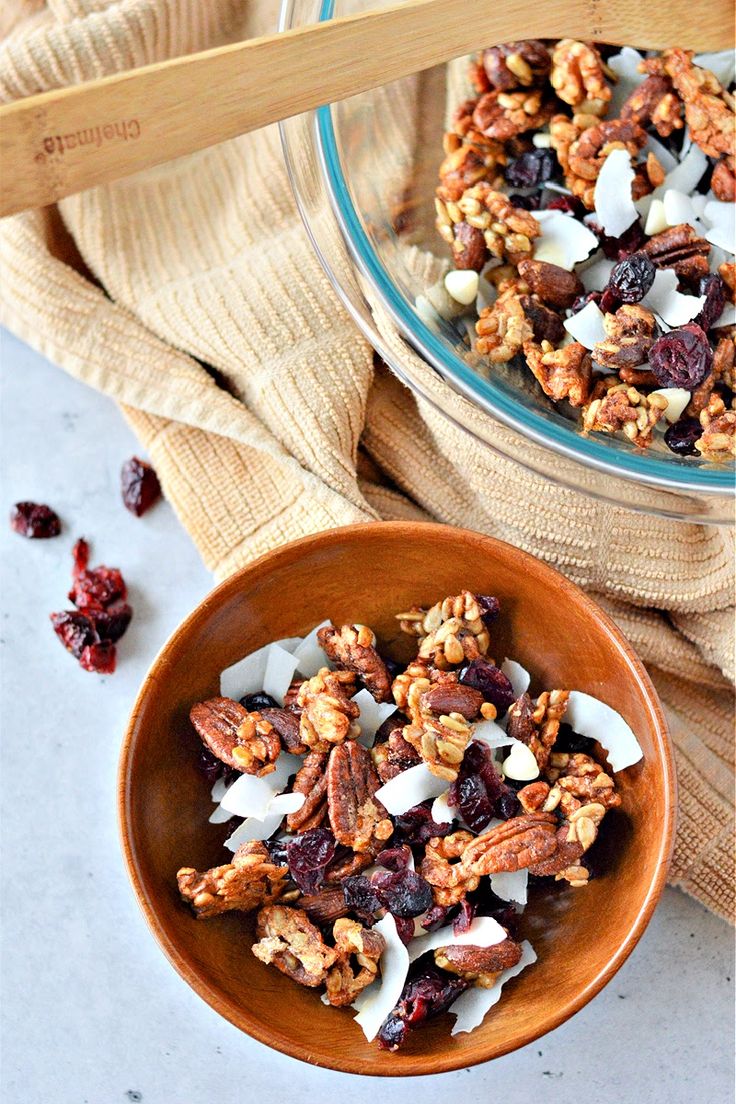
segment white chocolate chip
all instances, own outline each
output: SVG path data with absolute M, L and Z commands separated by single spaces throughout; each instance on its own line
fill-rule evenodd
M 532 139 L 534 147 L 540 149 L 551 148 L 551 135 L 547 132 L 541 132 L 534 135 Z
M 478 293 L 479 281 L 478 273 L 473 270 L 451 270 L 445 277 L 445 287 L 450 296 L 456 301 L 464 305 L 469 305 L 474 302 Z
M 652 236 L 666 230 L 668 225 L 666 217 L 664 204 L 661 199 L 653 199 L 650 206 L 644 230 L 647 236 Z
M 674 423 L 679 419 L 692 397 L 690 392 L 681 388 L 662 388 L 654 391 L 650 393 L 650 397 L 655 396 L 661 396 L 666 400 L 667 406 L 664 411 L 664 418 L 670 423 Z
M 525 744 L 515 743 L 512 747 L 509 755 L 502 764 L 503 775 L 517 781 L 530 781 L 537 778 L 539 774 L 538 764 L 532 751 Z

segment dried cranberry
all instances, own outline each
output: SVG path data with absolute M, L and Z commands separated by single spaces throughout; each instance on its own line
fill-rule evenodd
M 379 1045 L 382 1049 L 397 1050 L 405 1040 L 407 1031 L 444 1012 L 472 982 L 449 974 L 434 965 L 421 969 L 407 980 L 398 1003 L 384 1022 L 378 1035 Z
M 631 254 L 617 263 L 610 274 L 607 290 L 611 291 L 620 302 L 628 304 L 638 303 L 652 287 L 656 272 L 654 264 L 646 253 L 639 251 Z
M 304 894 L 315 892 L 322 882 L 326 868 L 335 856 L 336 848 L 335 838 L 329 830 L 324 828 L 313 828 L 287 844 L 287 859 L 291 877 Z
M 433 899 L 431 886 L 419 873 L 407 868 L 395 872 L 387 871 L 378 871 L 371 877 L 371 884 L 381 904 L 392 912 L 394 916 L 408 918 L 420 915 L 431 907 Z
M 414 922 L 412 918 L 404 917 L 393 914 L 398 936 L 404 945 L 408 946 L 414 936 Z
M 346 905 L 350 910 L 363 920 L 373 920 L 373 914 L 381 908 L 381 904 L 370 880 L 365 875 L 356 875 L 345 878 L 342 882 L 342 889 Z
M 249 712 L 256 712 L 262 709 L 269 708 L 279 708 L 278 702 L 269 695 L 263 692 L 259 692 L 243 696 L 240 700 L 240 704 Z
M 518 815 L 521 811 L 519 802 L 514 791 L 511 787 L 506 786 L 504 791 L 497 799 L 495 805 L 495 812 L 500 819 L 510 819 Z
M 102 609 L 88 608 L 87 612 L 92 619 L 101 641 L 108 643 L 115 643 L 123 636 L 129 626 L 132 616 L 132 609 L 125 601 L 119 599 Z
M 497 597 L 488 595 L 476 595 L 476 601 L 481 611 L 481 619 L 488 628 L 498 617 L 500 613 L 500 602 Z
M 421 923 L 421 927 L 426 931 L 431 932 L 443 926 L 447 921 L 449 915 L 452 910 L 449 906 L 439 905 L 433 905 L 427 912 Z
M 395 834 L 393 839 L 418 844 L 426 844 L 431 838 L 447 836 L 452 829 L 452 823 L 448 822 L 439 824 L 432 819 L 430 806 L 419 804 L 394 819 Z
M 515 207 L 530 211 L 538 210 L 541 205 L 541 196 L 538 192 L 530 195 L 522 195 L 518 193 L 513 193 L 508 196 L 509 202 Z
M 726 302 L 725 285 L 720 275 L 712 273 L 701 278 L 698 289 L 701 296 L 705 295 L 706 299 L 703 308 L 694 321 L 705 331 L 715 325 L 723 310 Z
M 639 218 L 619 237 L 609 237 L 597 223 L 591 222 L 587 224 L 590 230 L 598 236 L 601 248 L 608 259 L 619 260 L 640 249 L 645 239 L 645 235 Z
M 405 670 L 405 666 L 389 657 L 381 656 L 382 659 L 387 669 L 389 676 L 392 681 Z
M 569 724 L 561 723 L 554 747 L 555 752 L 574 754 L 582 754 L 591 755 L 595 745 L 594 741 L 575 732 Z
M 147 463 L 135 456 L 124 462 L 121 471 L 121 490 L 123 502 L 127 509 L 138 517 L 143 515 L 161 495 L 161 488 L 155 470 Z
M 697 325 L 690 323 L 680 328 L 672 330 L 660 337 L 650 349 L 648 357 L 649 367 L 662 387 L 669 388 L 677 387 L 692 391 L 702 382 L 712 367 L 713 354 L 704 331 Z
M 569 213 L 581 218 L 587 213 L 586 209 L 579 199 L 570 195 L 560 194 L 549 200 L 546 205 L 546 210 L 556 210 L 565 213 Z
M 404 844 L 399 846 L 385 849 L 379 853 L 376 859 L 376 863 L 394 872 L 407 868 L 412 858 L 412 852 L 408 845 Z
M 512 686 L 506 675 L 497 667 L 488 660 L 482 657 L 472 661 L 462 672 L 459 681 L 480 691 L 487 702 L 492 703 L 496 708 L 499 716 L 506 712 L 515 699 Z
M 596 291 L 591 291 L 580 296 L 573 302 L 571 310 L 573 314 L 576 314 L 591 302 L 600 303 L 602 296 L 602 292 Z
M 475 915 L 475 907 L 466 895 L 460 903 L 460 908 L 458 914 L 453 921 L 453 930 L 455 934 L 460 934 L 467 931 L 471 925 Z
M 559 169 L 559 163 L 555 151 L 551 149 L 533 149 L 526 152 L 508 164 L 504 173 L 507 183 L 514 187 L 536 187 L 552 179 L 557 173 Z
M 197 768 L 209 783 L 214 784 L 223 774 L 223 763 L 214 756 L 206 747 L 202 746 L 198 752 L 196 763 Z
M 47 505 L 30 502 L 19 502 L 14 505 L 10 515 L 11 528 L 17 533 L 28 538 L 37 539 L 46 539 L 58 536 L 61 530 L 61 524 L 58 515 Z
M 95 569 L 81 571 L 76 577 L 67 597 L 79 608 L 104 608 L 120 599 L 124 600 L 128 593 L 121 572 L 116 568 L 111 568 L 101 565 Z
M 87 615 L 74 611 L 65 611 L 51 614 L 50 617 L 55 633 L 67 650 L 79 661 L 84 648 L 99 642 L 98 636 L 93 623 Z
M 270 857 L 273 863 L 283 866 L 288 864 L 287 850 L 288 842 L 284 838 L 264 841 Z
M 479 775 L 473 774 L 458 778 L 452 785 L 448 799 L 448 804 L 452 807 L 457 807 L 464 821 L 473 832 L 480 834 L 493 817 L 494 808 L 485 785 Z
M 79 660 L 80 666 L 86 671 L 110 674 L 114 673 L 116 664 L 116 648 L 114 644 L 106 643 L 98 643 L 85 646 L 82 650 Z
M 667 429 L 664 435 L 664 441 L 668 448 L 676 454 L 682 456 L 698 455 L 698 451 L 695 447 L 695 442 L 702 434 L 702 428 L 698 420 L 694 418 L 682 418 Z

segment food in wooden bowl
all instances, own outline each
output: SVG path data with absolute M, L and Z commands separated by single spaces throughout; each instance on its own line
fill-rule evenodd
M 121 815 L 129 869 L 150 924 L 175 965 L 205 999 L 244 1030 L 290 1054 L 335 1068 L 366 1073 L 420 1073 L 456 1068 L 506 1052 L 554 1027 L 587 1001 L 617 969 L 640 936 L 663 884 L 674 816 L 672 766 L 662 715 L 647 676 L 616 628 L 580 591 L 543 564 L 491 538 L 438 526 L 386 523 L 322 533 L 266 556 L 219 587 L 170 640 L 143 687 L 131 724 L 121 764 Z M 586 741 L 588 695 L 612 706 L 624 721 L 607 714 L 601 745 Z M 325 1008 L 314 991 L 326 987 L 326 1001 L 361 1004 L 359 1024 L 386 1049 L 362 1037 L 350 1009 Z M 456 1022 L 442 1014 L 418 1031 L 407 1030 L 456 998 Z M 338 628 L 310 629 L 327 615 Z M 620 747 L 610 723 L 626 735 Z M 406 989 L 408 958 L 416 959 Z M 528 695 L 523 667 L 533 674 Z M 524 911 L 509 905 L 529 897 Z

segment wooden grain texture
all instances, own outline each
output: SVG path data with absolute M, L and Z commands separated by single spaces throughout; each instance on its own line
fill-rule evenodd
M 672 753 L 660 704 L 641 663 L 616 627 L 584 593 L 548 566 L 509 545 L 475 533 L 432 524 L 388 522 L 342 528 L 302 539 L 260 558 L 214 590 L 165 645 L 142 686 L 124 742 L 119 773 L 119 812 L 125 858 L 137 897 L 158 942 L 180 974 L 221 1015 L 258 1040 L 307 1062 L 350 1072 L 379 1075 L 415 1075 L 463 1068 L 521 1047 L 563 1022 L 593 997 L 621 966 L 644 930 L 662 890 L 672 846 L 676 799 Z M 325 618 L 370 624 L 395 658 L 409 659 L 410 640 L 398 632 L 393 613 L 416 603 L 429 604 L 464 587 L 499 596 L 503 612 L 492 633 L 494 656 L 512 655 L 533 671 L 532 693 L 555 687 L 580 689 L 596 695 L 620 711 L 634 729 L 645 753 L 643 761 L 616 777 L 623 807 L 610 811 L 601 829 L 602 871 L 587 887 L 578 890 L 556 884 L 532 890 L 521 933 L 532 940 L 540 961 L 506 986 L 503 997 L 478 1031 L 451 1038 L 449 1015 L 412 1035 L 405 1049 L 392 1055 L 366 1042 L 348 1010 L 326 1009 L 315 992 L 300 987 L 250 954 L 253 918 L 234 912 L 210 921 L 197 921 L 178 899 L 174 874 L 182 864 L 204 869 L 223 860 L 224 826 L 209 825 L 210 787 L 195 766 L 199 742 L 187 718 L 192 703 L 219 693 L 219 671 L 268 641 L 305 632 Z
M 638 0 L 620 0 L 615 5 L 599 0 L 518 0 L 500 5 L 483 0 L 408 0 L 395 6 L 169 60 L 80 85 L 39 94 L 0 109 L 0 216 L 56 201 L 66 195 L 119 178 L 326 103 L 330 103 L 491 44 L 528 36 L 553 37 L 565 35 L 658 49 L 674 43 L 700 50 L 728 46 L 733 25 L 729 0 L 713 0 L 699 10 L 695 21 L 690 0 L 661 0 L 644 5 Z

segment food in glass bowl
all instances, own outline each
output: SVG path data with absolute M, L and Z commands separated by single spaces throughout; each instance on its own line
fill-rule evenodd
M 582 431 L 621 435 L 639 448 L 666 447 L 676 454 L 723 463 L 736 455 L 735 369 L 734 160 L 736 137 L 733 94 L 734 57 L 731 51 L 697 58 L 679 48 L 648 55 L 565 39 L 558 41 L 527 40 L 484 49 L 471 62 L 467 95 L 457 105 L 446 133 L 436 195 L 437 231 L 450 248 L 453 267 L 443 282 L 457 315 L 464 314 L 471 346 L 484 370 L 508 364 L 532 375 L 548 398 L 579 418 Z
M 388 1050 L 398 1050 L 410 1030 L 448 1009 L 455 1017 L 453 1034 L 474 1030 L 500 997 L 503 984 L 537 959 L 530 943 L 518 937 L 517 922 L 534 879 L 552 879 L 564 885 L 583 888 L 591 876 L 590 852 L 607 811 L 621 804 L 613 775 L 643 758 L 634 733 L 614 708 L 576 690 L 550 689 L 532 699 L 528 671 L 508 658 L 498 666 L 491 656 L 493 623 L 500 614 L 499 600 L 465 591 L 425 608 L 415 607 L 396 615 L 402 632 L 416 641 L 416 655 L 406 666 L 389 659 L 369 626 L 321 624 L 305 637 L 276 641 L 222 672 L 221 696 L 194 704 L 189 716 L 203 744 L 201 765 L 213 783 L 211 823 L 225 823 L 231 860 L 204 872 L 184 867 L 177 874 L 179 892 L 199 920 L 235 910 L 257 913 L 253 954 L 303 986 L 323 990 L 322 1001 L 336 1007 L 351 1006 L 366 1037 Z

